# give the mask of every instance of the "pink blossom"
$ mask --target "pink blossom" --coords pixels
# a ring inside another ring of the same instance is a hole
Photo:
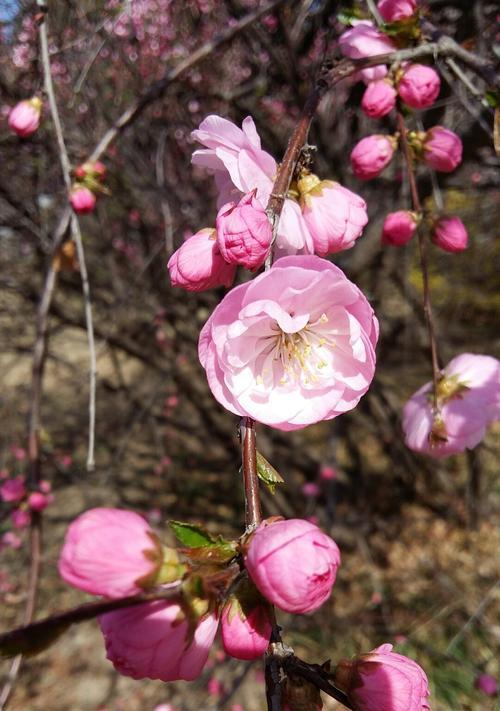
[[[321,256],[351,248],[362,233],[364,227],[368,221],[365,202],[361,197],[333,181],[321,181],[315,175],[309,174],[298,180],[298,188],[301,194],[301,201],[303,216],[312,237],[315,253]]]
[[[336,479],[338,475],[336,470],[332,467],[328,466],[322,466],[319,474],[320,478],[326,481],[330,481]]]
[[[424,148],[423,159],[426,164],[437,171],[444,172],[451,172],[461,163],[462,157],[462,142],[459,136],[450,130],[440,126],[435,126],[427,132],[423,148]]]
[[[232,202],[225,205],[219,210],[216,221],[217,235],[217,243],[225,261],[231,264],[241,265],[248,269],[256,269],[263,264],[270,247],[272,239],[272,229],[264,208],[256,198],[255,190],[242,197],[238,204]]]
[[[22,500],[26,494],[26,490],[24,477],[18,475],[18,477],[6,480],[0,487],[0,498],[5,502],[17,502]]]
[[[468,233],[462,221],[457,216],[451,217],[442,217],[437,220],[434,226],[432,237],[432,242],[445,251],[453,253],[461,252],[467,248],[468,244]]]
[[[18,549],[22,546],[22,541],[20,537],[12,531],[7,531],[2,535],[0,548],[5,545],[14,549]]]
[[[283,430],[298,429],[318,421],[333,418],[353,408],[368,388],[374,373],[378,323],[370,306],[360,290],[332,263],[314,256],[290,256],[278,260],[271,269],[230,291],[216,308],[201,331],[199,343],[199,356],[213,394],[222,405],[235,414],[244,415]]]
[[[419,64],[410,64],[404,71],[404,73],[398,84],[398,92],[401,98],[406,104],[412,108],[419,109],[430,107],[438,97],[440,91],[441,83],[438,73],[431,67]]]
[[[45,494],[39,491],[31,493],[28,498],[28,504],[31,510],[36,511],[41,511],[45,509],[49,504],[53,502],[53,496]]]
[[[22,447],[15,445],[10,448],[15,459],[19,461],[24,461],[26,458],[26,454],[27,456],[26,450]]]
[[[342,34],[339,39],[339,44],[340,50],[344,56],[354,59],[369,57],[391,52],[395,50],[396,46],[389,37],[374,27],[370,21],[360,21],[353,27]],[[387,69],[385,65],[377,65],[379,66],[364,69],[359,72],[360,77],[366,84],[383,78],[387,73]]]
[[[220,680],[215,677],[211,677],[208,681],[207,686],[208,695],[214,697],[220,697],[224,692],[224,688]]]
[[[272,625],[268,608],[264,603],[251,600],[247,602],[243,596],[240,600],[238,595],[232,596],[224,608],[221,618],[221,630],[224,649],[229,655],[238,659],[247,660],[256,659],[264,654],[268,646],[272,630]]]
[[[49,494],[51,491],[52,487],[50,482],[46,480],[41,480],[39,483],[39,488],[41,492],[45,494]]]
[[[245,565],[251,578],[261,593],[268,601],[287,612],[302,614],[318,609],[329,597],[335,581],[337,569],[340,564],[340,553],[336,543],[312,523],[299,519],[291,519],[267,524],[263,522],[252,536],[245,557]]]
[[[83,185],[74,185],[70,195],[70,202],[75,212],[79,214],[84,214],[91,213],[94,209],[96,202],[96,198],[93,192]]]
[[[480,674],[475,680],[475,687],[482,692],[488,696],[493,697],[497,695],[498,691],[498,685],[496,679],[492,676],[488,674]]]
[[[162,562],[162,553],[160,543],[144,518],[133,512],[109,508],[95,508],[85,512],[75,519],[69,526],[59,561],[59,573],[68,584],[87,592],[112,598],[118,598],[139,593],[148,585],[154,584],[156,575]]]
[[[233,282],[236,270],[236,266],[225,261],[221,254],[216,239],[216,230],[209,228],[205,228],[200,230],[185,241],[180,248],[173,253],[168,262],[168,268],[172,285],[181,287],[189,291],[197,292],[223,285],[229,287]]]
[[[393,85],[384,79],[369,83],[363,95],[361,103],[361,108],[366,115],[372,118],[379,118],[385,116],[394,108],[396,101],[397,93]]]
[[[241,129],[227,119],[212,114],[203,120],[198,129],[192,132],[192,137],[207,148],[193,152],[192,162],[213,170],[220,188],[228,173],[233,186],[241,193],[247,193],[257,188],[256,197],[266,205],[272,186],[272,177],[276,172],[276,163],[270,154],[261,149],[261,142],[252,117],[246,117],[243,121]],[[227,191],[220,197],[224,200],[218,204],[233,200],[236,195]]]
[[[304,496],[308,498],[316,498],[321,494],[321,490],[318,484],[314,482],[309,481],[304,483],[301,488],[301,491]]]
[[[31,99],[19,102],[10,112],[8,122],[10,129],[19,136],[24,138],[32,134],[38,129],[40,122],[42,103],[39,98],[35,97]]]
[[[378,10],[384,21],[389,23],[404,20],[410,17],[416,12],[417,4],[417,0],[380,0],[377,5]]]
[[[444,370],[438,388],[438,413],[433,413],[432,383],[427,383],[416,392],[403,407],[403,429],[405,433],[405,443],[411,449],[436,458],[442,458],[474,448],[484,437],[487,427],[493,422],[500,419],[500,361],[490,356],[465,353],[454,358]]]
[[[398,246],[402,246],[408,243],[412,238],[415,233],[417,226],[416,214],[410,211],[402,210],[387,214],[385,219],[382,234],[382,243],[387,245]]]
[[[198,622],[192,639],[189,635],[189,624],[180,606],[172,601],[154,601],[107,613],[98,619],[105,641],[107,657],[121,674],[137,679],[158,679],[166,682],[182,679],[191,681],[200,675],[205,664],[217,630],[218,622],[214,614],[209,614]]]
[[[352,151],[350,156],[352,168],[355,176],[362,180],[369,180],[378,176],[391,161],[394,153],[395,141],[391,136],[381,135],[371,135],[362,139],[357,143]]]
[[[23,508],[18,508],[11,513],[11,519],[14,527],[20,529],[25,528],[29,526],[31,522],[31,513]]]
[[[338,664],[335,673],[336,684],[346,693],[354,711],[429,711],[430,707],[428,702],[429,694],[428,680],[422,668],[410,658],[392,652],[392,644],[385,644],[351,661],[343,661]]]

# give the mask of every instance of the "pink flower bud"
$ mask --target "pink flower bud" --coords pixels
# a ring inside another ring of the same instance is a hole
[[[337,569],[340,564],[340,552],[335,542],[314,525],[301,519],[292,519],[268,524],[264,521],[252,536],[245,558],[245,565],[251,578],[263,596],[270,602],[284,611],[301,614],[314,611],[320,607],[330,595],[336,576]]]
[[[207,687],[208,695],[214,697],[219,697],[223,695],[224,691],[224,687],[220,680],[215,677],[211,677],[207,683]]]
[[[17,502],[23,499],[26,494],[26,489],[24,481],[24,477],[20,476],[15,478],[6,480],[0,487],[0,498],[5,502]]]
[[[496,679],[492,676],[488,674],[480,674],[475,680],[475,687],[482,692],[488,696],[493,697],[497,695],[498,691],[498,687]]]
[[[85,512],[75,519],[69,526],[59,561],[59,573],[66,582],[77,588],[93,594],[116,598],[137,594],[150,584],[154,584],[156,575],[162,563],[162,553],[160,543],[144,518],[133,512],[110,508],[96,508]]]
[[[209,614],[199,621],[194,631],[194,635],[190,637],[190,626],[180,606],[172,601],[156,601],[118,610],[101,616],[99,622],[105,641],[107,656],[119,673],[137,679],[150,678],[164,681],[193,680],[200,675],[207,660],[218,626],[218,621],[214,614]]]
[[[31,513],[25,509],[19,508],[12,512],[11,517],[12,522],[15,528],[21,529],[29,526],[31,522]]]
[[[96,198],[93,192],[88,188],[83,186],[75,185],[72,189],[70,196],[70,202],[75,212],[79,214],[86,214],[93,211],[96,203]]]
[[[228,263],[222,257],[216,239],[216,230],[209,228],[205,228],[188,238],[180,248],[173,253],[168,262],[168,268],[172,285],[181,287],[189,291],[197,292],[223,285],[227,287],[231,286],[235,276],[236,266]]]
[[[337,471],[332,467],[326,466],[321,467],[319,475],[322,480],[326,481],[330,481],[335,480],[338,476]]]
[[[74,171],[75,176],[80,180],[84,179],[88,176],[100,180],[104,180],[107,170],[105,165],[100,161],[96,161],[94,162],[86,162],[76,167]]]
[[[416,217],[415,213],[408,211],[396,211],[387,215],[384,222],[382,234],[382,243],[394,246],[402,246],[408,243],[415,233],[417,225]]]
[[[272,241],[272,229],[264,208],[255,196],[255,190],[243,196],[238,204],[231,202],[226,204],[219,210],[216,221],[217,237],[217,243],[223,258],[230,264],[241,265],[248,269],[256,269],[263,264]]]
[[[392,652],[392,644],[385,644],[351,661],[341,661],[336,668],[335,675],[336,684],[346,693],[354,711],[428,711],[430,707],[428,701],[429,695],[428,680],[422,668],[410,658]]]
[[[412,64],[405,70],[403,75],[398,84],[398,92],[402,100],[409,106],[416,109],[422,109],[431,106],[439,95],[441,84],[440,78],[437,72],[429,66],[417,64]]]
[[[391,136],[381,135],[371,135],[364,138],[357,143],[351,153],[351,163],[353,170],[355,176],[362,180],[369,180],[378,176],[390,162],[394,154],[395,140]]]
[[[409,18],[415,13],[417,6],[417,0],[379,0],[377,7],[379,12],[385,22],[395,22]]]
[[[39,483],[39,489],[42,493],[47,494],[51,493],[52,487],[52,486],[50,482],[46,480],[41,480]]]
[[[302,494],[307,498],[317,498],[321,493],[321,489],[317,483],[309,481],[304,483],[301,488]]]
[[[432,241],[439,247],[445,251],[453,253],[460,252],[466,249],[468,245],[468,233],[462,221],[457,217],[442,217],[438,219],[434,226]]]
[[[369,83],[363,95],[361,103],[361,108],[366,115],[372,118],[379,118],[385,116],[394,108],[396,101],[397,93],[393,85],[384,79]]]
[[[221,618],[221,630],[224,649],[229,655],[238,659],[247,660],[256,659],[264,654],[268,646],[272,630],[272,624],[268,607],[262,600],[253,586],[240,586],[235,594],[231,596],[224,608]]]
[[[500,419],[500,361],[489,356],[466,353],[454,358],[446,367],[438,384],[438,413],[433,412],[432,382],[427,383],[411,396],[403,410],[403,427],[406,445],[411,449],[435,458],[442,458],[474,448],[483,439],[487,428],[491,423]]]
[[[34,133],[39,128],[42,105],[42,101],[37,97],[19,102],[10,112],[8,120],[9,127],[19,136],[24,138]]]
[[[395,50],[396,46],[389,37],[374,27],[372,23],[368,21],[360,21],[353,27],[342,34],[339,39],[339,44],[340,50],[344,56],[354,59],[368,57],[391,52]],[[387,69],[385,65],[378,65],[378,66],[360,70],[359,75],[366,84],[383,78],[387,73]]]
[[[47,495],[39,491],[30,494],[28,498],[28,504],[31,510],[36,511],[41,511],[45,509],[49,504],[53,502],[53,495]]]
[[[308,174],[298,180],[298,188],[301,195],[302,214],[312,237],[315,252],[321,256],[351,248],[362,233],[364,227],[368,221],[365,202],[361,197],[333,181],[320,181],[318,177],[312,174]]]
[[[437,171],[444,172],[451,172],[461,163],[462,157],[462,142],[458,135],[452,131],[440,126],[436,126],[428,130],[425,138],[423,159],[426,164]]]
[[[13,549],[19,549],[22,544],[21,538],[11,531],[6,531],[1,538],[0,551],[3,546],[7,546]]]

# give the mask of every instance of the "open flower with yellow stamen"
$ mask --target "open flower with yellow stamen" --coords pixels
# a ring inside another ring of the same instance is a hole
[[[309,255],[283,257],[271,269],[228,293],[214,311],[202,330],[199,343],[199,356],[213,394],[222,405],[235,414],[246,416],[283,430],[294,430],[325,419],[331,419],[355,407],[370,385],[375,369],[375,347],[378,335],[378,322],[370,305],[356,285],[349,281],[340,269],[324,259]]]

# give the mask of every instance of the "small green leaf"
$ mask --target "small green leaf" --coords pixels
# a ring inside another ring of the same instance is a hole
[[[257,472],[258,476],[265,484],[271,493],[274,494],[276,489],[277,484],[284,483],[284,480],[279,473],[267,460],[261,453],[257,451]]]
[[[353,20],[358,20],[362,18],[362,14],[358,9],[354,8],[347,8],[341,11],[337,15],[337,21],[345,25],[350,26]]]
[[[181,544],[187,547],[195,548],[214,545],[218,540],[213,536],[200,525],[176,521],[170,521],[169,524],[174,534]]]

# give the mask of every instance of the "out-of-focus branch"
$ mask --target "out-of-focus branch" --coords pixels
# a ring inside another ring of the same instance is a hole
[[[417,235],[421,268],[423,284],[424,311],[429,335],[431,354],[433,378],[433,389],[434,407],[437,411],[438,383],[441,376],[440,372],[437,343],[430,294],[426,240],[419,225],[417,229]],[[406,165],[412,200],[413,208],[417,213],[422,214],[422,209],[416,181],[413,158],[407,138],[407,131],[403,114],[398,109],[397,114],[397,124],[400,135],[401,144]]]
[[[71,233],[76,244],[84,298],[89,352],[89,370],[90,374],[89,395],[89,431],[87,469],[92,470],[94,465],[95,417],[96,379],[97,370],[91,301],[88,275],[80,227],[76,214],[71,213],[70,219]],[[44,73],[44,86],[48,99],[58,145],[58,151],[65,185],[69,195],[71,188],[71,166],[66,148],[52,80],[48,43],[47,20],[47,8],[44,0],[38,0],[38,4],[46,11],[39,24],[39,32],[42,64]]]

